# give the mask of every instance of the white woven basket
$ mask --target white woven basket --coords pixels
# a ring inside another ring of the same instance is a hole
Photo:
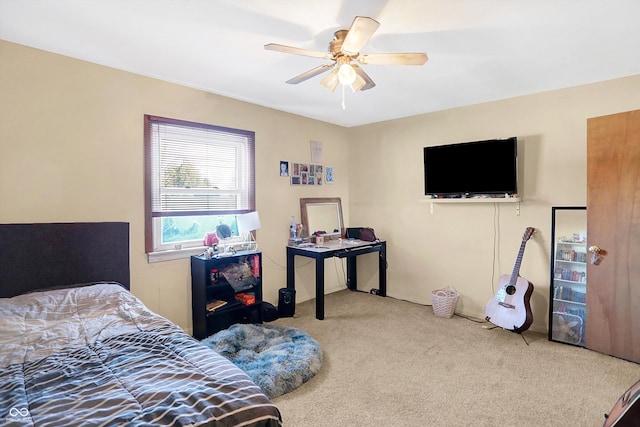
[[[434,313],[436,316],[448,318],[453,317],[460,294],[449,286],[431,291],[431,300]]]

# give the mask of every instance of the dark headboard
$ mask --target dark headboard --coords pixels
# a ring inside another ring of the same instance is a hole
[[[103,222],[99,223],[45,223],[23,224],[0,224],[0,297],[10,297],[37,289],[100,281],[114,281],[122,284],[129,290],[130,282],[129,223],[119,222]]]

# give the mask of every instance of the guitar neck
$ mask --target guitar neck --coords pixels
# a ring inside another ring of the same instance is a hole
[[[510,285],[515,285],[516,282],[519,275],[519,272],[524,253],[525,248],[526,246],[527,240],[523,240],[520,247],[512,273],[510,280]]]

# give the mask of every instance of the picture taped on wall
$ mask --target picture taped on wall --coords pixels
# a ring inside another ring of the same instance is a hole
[[[279,172],[281,177],[288,177],[289,175],[289,162],[287,161],[280,161],[280,167]]]
[[[326,172],[325,178],[325,182],[328,184],[333,184],[334,182],[334,171],[332,166],[326,166],[325,169],[325,174]]]
[[[322,163],[323,161],[323,149],[322,142],[318,141],[310,141],[311,157],[311,162],[314,163]]]

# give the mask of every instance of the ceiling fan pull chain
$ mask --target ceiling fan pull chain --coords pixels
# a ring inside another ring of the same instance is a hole
[[[345,85],[342,85],[342,109],[345,110],[346,110],[345,97]]]

